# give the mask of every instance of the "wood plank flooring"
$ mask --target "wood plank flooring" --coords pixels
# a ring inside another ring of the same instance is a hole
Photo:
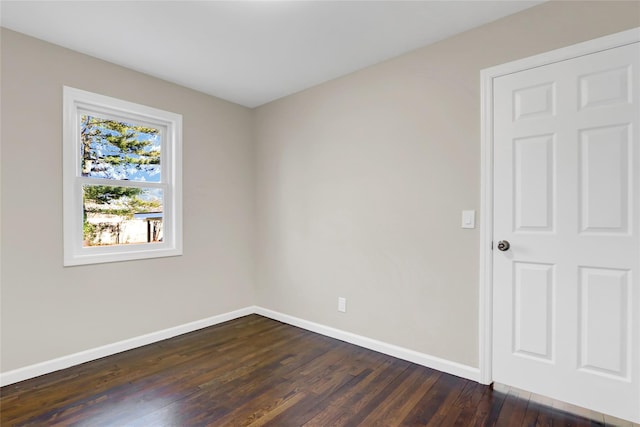
[[[564,426],[610,426],[603,418],[590,419],[565,412],[563,407],[553,407],[554,402],[535,399],[527,393],[507,388],[499,390],[339,341],[256,315],[242,318],[19,383],[0,388],[0,426],[306,426]]]

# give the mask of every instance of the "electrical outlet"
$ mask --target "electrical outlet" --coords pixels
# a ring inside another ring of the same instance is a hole
[[[341,312],[346,313],[346,298],[342,297],[339,297],[338,300],[338,311]]]

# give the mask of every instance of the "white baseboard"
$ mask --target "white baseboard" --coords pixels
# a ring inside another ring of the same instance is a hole
[[[366,337],[295,317],[260,307],[255,307],[255,313],[285,323],[359,346],[443,372],[474,381],[479,382],[480,376],[480,371],[479,369],[405,348]]]
[[[251,306],[207,318],[125,340],[76,353],[21,368],[4,373],[0,373],[0,386],[4,386],[90,361],[160,341],[200,329],[255,313],[255,307]]]
[[[0,374],[0,386],[4,386],[87,362],[160,341],[251,314],[257,314],[317,333],[434,369],[450,374],[475,381],[479,381],[480,377],[479,369],[383,342],[288,315],[257,306],[250,306],[241,309],[140,336],[39,363]]]

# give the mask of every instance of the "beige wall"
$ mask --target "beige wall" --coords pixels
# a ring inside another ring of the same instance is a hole
[[[640,2],[552,2],[259,108],[254,111],[6,30],[2,30],[1,195],[1,368],[3,372],[254,304],[468,365],[477,367],[478,231],[460,229],[460,210],[479,207],[479,71],[483,68],[640,25]],[[184,114],[184,253],[182,257],[77,267],[62,268],[61,107],[62,84]],[[348,297],[348,314],[336,312],[337,296]]]
[[[251,110],[7,30],[2,29],[1,131],[2,211],[1,308],[2,372],[245,307],[254,303],[253,265],[254,205],[253,183],[252,114]],[[184,256],[171,258],[64,268],[62,238],[62,85],[79,88],[183,114]]]
[[[471,366],[478,366],[478,297],[479,231],[460,229],[461,210],[480,208],[480,69],[624,30],[640,25],[640,2],[551,2],[259,108],[256,113],[258,238],[257,302],[264,307]],[[341,314],[336,311],[338,295],[348,298],[348,313]]]

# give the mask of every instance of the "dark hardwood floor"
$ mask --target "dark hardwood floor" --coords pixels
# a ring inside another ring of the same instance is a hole
[[[606,425],[605,419],[587,419],[553,407],[554,403],[532,398],[529,394],[506,388],[502,391],[284,324],[255,314],[239,319],[43,376],[4,387],[0,391],[0,425],[5,426],[320,426],[594,426]]]

